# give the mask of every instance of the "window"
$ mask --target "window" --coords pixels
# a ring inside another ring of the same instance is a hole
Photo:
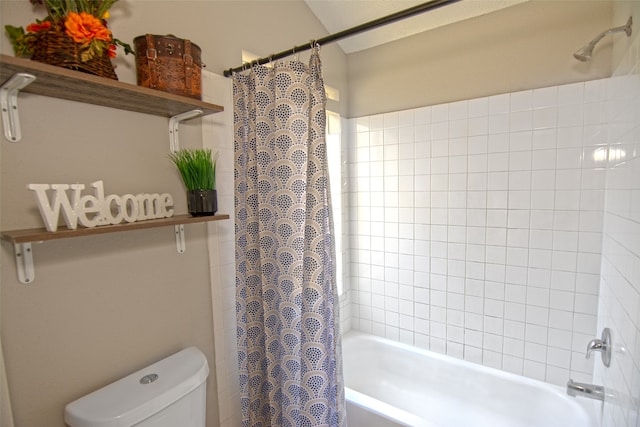
[[[341,119],[339,114],[327,110],[327,120],[326,139],[329,181],[330,191],[331,189],[330,199],[334,223],[334,230],[336,261],[336,279],[338,295],[342,294],[344,290],[343,281],[343,264],[344,252],[343,248],[342,187],[342,156],[341,133]]]

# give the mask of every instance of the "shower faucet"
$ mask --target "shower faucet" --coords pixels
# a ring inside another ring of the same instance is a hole
[[[605,367],[609,367],[611,362],[611,334],[609,328],[604,328],[602,332],[601,339],[594,339],[589,342],[587,346],[586,358],[589,359],[592,352],[597,351],[601,353],[601,358],[603,363]]]
[[[601,401],[604,401],[605,395],[605,391],[604,386],[575,382],[571,378],[567,383],[567,395],[574,397],[584,397]],[[601,358],[603,363],[606,367],[610,367],[611,357],[611,334],[609,328],[604,328],[600,339],[594,339],[589,342],[587,346],[587,351],[585,357],[589,359],[592,352],[597,351],[601,353]]]

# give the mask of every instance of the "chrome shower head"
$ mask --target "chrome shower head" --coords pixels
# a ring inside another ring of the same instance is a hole
[[[592,53],[595,46],[601,39],[607,35],[615,33],[624,31],[627,35],[627,36],[631,36],[632,32],[632,17],[629,18],[625,26],[616,27],[608,30],[601,33],[597,36],[590,42],[586,45],[576,51],[573,55],[576,59],[580,61],[585,62],[591,59]]]
[[[595,43],[589,43],[578,50],[573,54],[574,58],[582,62],[585,62],[591,59],[592,53],[595,46]]]

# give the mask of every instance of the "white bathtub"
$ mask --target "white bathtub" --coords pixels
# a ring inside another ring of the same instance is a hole
[[[588,406],[567,395],[564,389],[553,385],[435,353],[374,336],[352,331],[343,336],[343,355],[347,405],[348,427],[394,427],[398,426],[429,427],[596,427],[595,417],[587,410]]]

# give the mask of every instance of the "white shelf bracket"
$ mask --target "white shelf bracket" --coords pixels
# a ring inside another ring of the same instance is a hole
[[[183,254],[185,252],[186,248],[184,230],[184,225],[180,224],[175,226],[174,227],[176,239],[176,243],[177,251],[179,254]]]
[[[194,118],[203,114],[203,110],[197,109],[176,115],[171,117],[169,121],[169,127],[170,147],[171,153],[176,153],[179,149],[179,124],[184,121]]]
[[[23,284],[31,284],[35,278],[35,274],[32,251],[31,243],[27,242],[28,243],[18,243],[14,244],[14,250],[19,281]]]
[[[21,131],[18,110],[18,95],[19,91],[35,80],[36,76],[26,73],[15,73],[10,79],[0,86],[0,102],[2,110],[2,116],[5,138],[11,142],[17,142],[21,140]]]

